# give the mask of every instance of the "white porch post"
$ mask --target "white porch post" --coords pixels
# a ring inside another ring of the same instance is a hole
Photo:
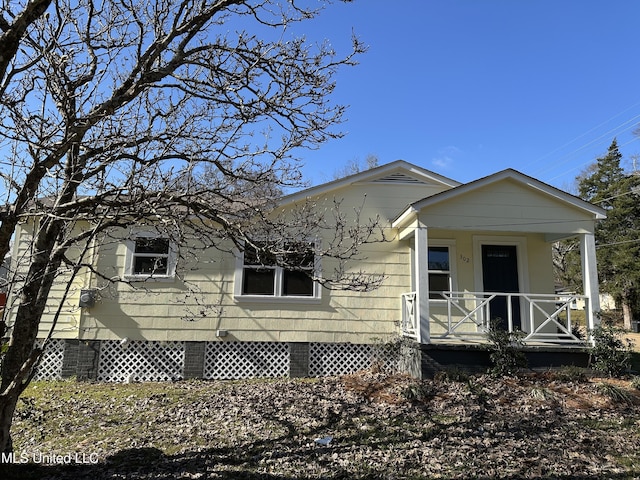
[[[430,343],[429,304],[429,287],[428,264],[428,238],[427,227],[419,223],[415,231],[415,283],[416,298],[415,313],[416,319],[418,320],[417,337],[418,342],[425,344]]]
[[[583,284],[584,295],[588,297],[585,304],[587,325],[588,329],[592,330],[599,322],[597,315],[600,311],[599,290],[597,270],[596,257],[595,238],[593,233],[580,234],[580,246],[582,266]]]

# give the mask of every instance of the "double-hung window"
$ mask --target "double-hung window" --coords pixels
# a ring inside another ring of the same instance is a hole
[[[444,300],[442,292],[450,291],[452,287],[451,272],[451,260],[450,255],[451,251],[449,246],[428,246],[428,264],[429,286],[429,298],[436,300]]]
[[[125,272],[127,278],[137,279],[158,278],[170,278],[174,276],[175,272],[176,255],[172,243],[168,237],[157,236],[146,234],[141,234],[134,237],[128,241],[128,247]]]
[[[313,280],[316,266],[312,242],[302,244],[291,244],[290,248],[286,248],[284,253],[276,256],[259,252],[252,248],[246,248],[242,257],[242,266],[240,270],[241,277],[239,281],[240,289],[236,289],[236,294],[241,296],[280,297],[293,298],[297,297],[312,298],[319,296],[318,284]]]

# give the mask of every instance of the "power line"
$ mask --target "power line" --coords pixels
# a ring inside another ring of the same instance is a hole
[[[565,164],[573,159],[576,155],[606,138],[615,137],[634,128],[640,119],[640,114],[636,114],[596,137],[580,145],[569,152],[556,158],[552,165],[534,170],[533,174],[539,176],[548,172],[552,172],[560,165]],[[639,106],[640,102],[637,102],[590,129],[551,151],[530,162],[529,165],[540,165],[541,161],[561,151],[567,147],[576,143],[621,116]],[[592,162],[594,159],[590,159],[547,180],[551,181],[561,177],[579,168]],[[634,139],[620,146],[627,145],[636,140]]]
[[[614,119],[620,116],[638,106],[640,106],[640,101],[629,107],[611,117],[605,121],[595,126],[566,143],[546,154],[539,157],[530,164],[534,165],[538,163],[542,160],[552,155],[577,141],[610,122]],[[620,127],[639,117],[640,115],[637,115],[631,119],[624,122],[608,132],[608,133],[615,130]],[[569,154],[565,155],[566,156],[570,155],[591,144],[591,141],[584,146],[580,147]],[[538,171],[536,172],[544,173],[545,169],[542,172]]]
[[[632,194],[636,194],[636,195],[640,194],[640,189],[637,188],[639,187],[634,187],[629,190],[630,191],[623,192],[619,194],[611,196],[601,200],[595,201],[591,201],[591,203],[599,204],[622,196]]]
[[[583,162],[578,165],[571,168],[549,179],[548,181],[551,181],[561,177],[579,168],[581,168],[589,164],[594,162],[594,160],[592,159],[587,161]],[[621,145],[618,145],[619,149],[626,146],[636,141],[636,138],[634,138]],[[559,162],[562,163],[567,163],[565,162]]]
[[[444,225],[428,224],[427,227],[431,229],[451,230],[452,229],[478,229],[480,230],[485,227],[518,227],[529,226],[552,225],[575,223],[585,223],[584,219],[579,220],[571,219],[564,219],[562,220],[546,220],[532,221],[500,223],[484,224],[449,225]],[[413,226],[409,227],[401,227],[400,230],[407,231],[416,230],[420,227]],[[385,230],[393,230],[399,227],[384,226],[379,227]],[[447,217],[453,217],[464,218],[469,216],[463,215],[447,215]],[[494,217],[483,217],[486,218],[496,218]]]
[[[558,166],[556,165],[567,163],[571,158],[573,156],[582,150],[595,144],[604,139],[611,139],[614,134],[622,132],[617,132],[618,128],[625,124],[621,124],[613,129],[611,129],[603,134],[562,157],[561,159],[552,166],[543,171],[542,173],[549,171]],[[627,131],[636,126],[636,120],[640,118],[640,114],[624,123],[635,122],[623,130],[621,131],[623,132]],[[593,159],[583,162],[578,166],[572,168],[569,171],[577,169],[584,165],[591,163]],[[631,140],[619,146],[619,147],[623,147],[635,141],[635,138]],[[555,176],[550,179],[551,181],[559,176]]]
[[[640,243],[640,239],[634,239],[632,240],[628,240],[604,244],[596,245],[596,249],[603,247],[614,246],[626,244],[639,243]]]

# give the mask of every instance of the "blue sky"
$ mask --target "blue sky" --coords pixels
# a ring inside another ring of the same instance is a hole
[[[339,52],[348,47],[352,30],[370,47],[358,66],[340,71],[334,101],[350,105],[343,128],[345,138],[328,142],[317,151],[303,152],[305,177],[314,185],[332,179],[335,172],[350,161],[376,155],[382,165],[400,158],[464,183],[506,168],[514,168],[560,188],[569,188],[578,173],[605,152],[615,136],[627,161],[640,151],[640,140],[630,133],[640,122],[640,2],[631,0],[399,0],[357,0],[352,3],[337,3],[326,10],[320,18],[306,25],[308,39],[328,38]]]

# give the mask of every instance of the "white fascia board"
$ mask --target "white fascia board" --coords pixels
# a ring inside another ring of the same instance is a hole
[[[411,205],[403,211],[396,219],[392,221],[392,228],[401,228],[413,220],[416,215],[418,214],[419,210],[412,205]]]
[[[588,212],[593,215],[595,220],[600,220],[606,218],[606,213],[604,209],[583,200],[578,197],[562,191],[552,186],[512,169],[507,169],[460,186],[452,189],[418,201],[411,205],[418,211],[424,208],[489,185],[505,179],[512,179],[520,183],[554,198],[564,203],[569,204],[577,208]]]
[[[402,160],[398,160],[393,162],[322,184],[305,189],[282,197],[278,203],[282,206],[327,193],[334,190],[357,183],[366,183],[385,176],[392,172],[399,170],[404,170],[412,175],[436,182],[453,188],[462,185],[458,182]]]

